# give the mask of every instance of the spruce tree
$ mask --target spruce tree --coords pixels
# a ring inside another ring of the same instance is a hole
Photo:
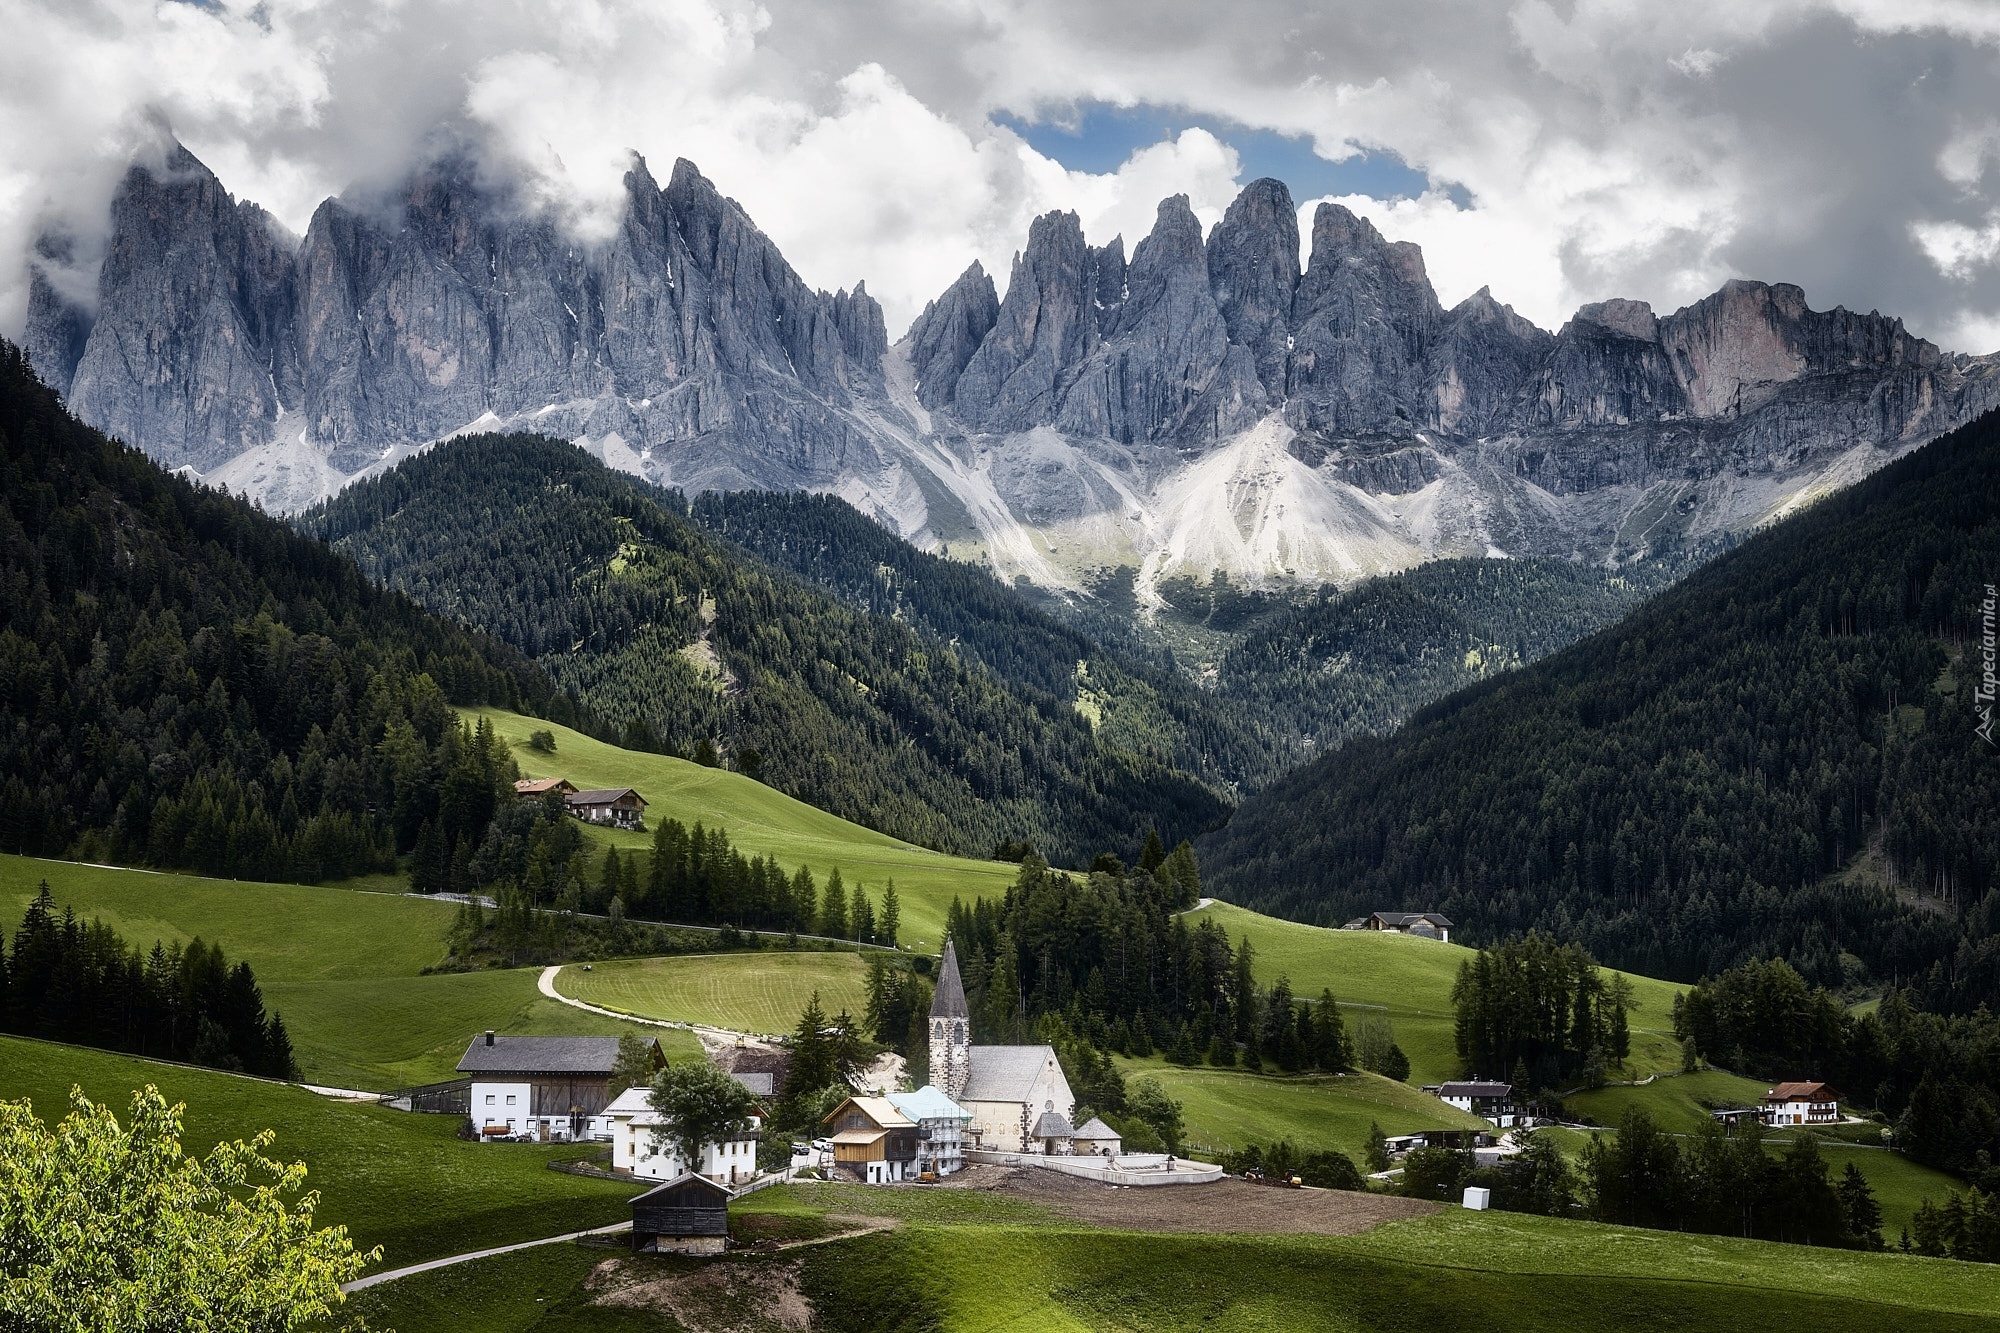
[[[802,1013],[795,1029],[782,1094],[787,1102],[794,1103],[840,1081],[838,1071],[834,1042],[827,1032],[829,1025],[816,989]]]
[[[1847,1225],[1848,1233],[1868,1249],[1880,1250],[1886,1247],[1881,1231],[1882,1212],[1871,1188],[1856,1164],[1850,1160],[1835,1188],[1840,1198]]]
[[[830,874],[824,890],[824,897],[818,923],[820,935],[841,940],[849,937],[848,904],[845,885],[837,866]]]
[[[1012,934],[1002,930],[989,970],[985,988],[985,1029],[988,1042],[1006,1044],[1018,1041],[1020,1034],[1020,997],[1017,975],[1018,964]]]
[[[900,926],[900,904],[896,887],[892,878],[887,881],[884,893],[878,929],[879,942],[891,948],[899,947],[898,938]]]
[[[850,921],[851,937],[858,942],[874,943],[874,913],[862,886],[858,881],[853,888],[850,909]]]
[[[440,834],[432,821],[426,819],[419,828],[411,862],[411,890],[420,894],[434,894],[444,889],[448,862]]]
[[[1139,860],[1139,868],[1148,874],[1156,872],[1167,859],[1167,853],[1156,829],[1151,829],[1148,833]]]

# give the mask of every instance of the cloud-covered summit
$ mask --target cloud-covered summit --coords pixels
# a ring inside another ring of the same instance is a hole
[[[896,334],[974,258],[1003,275],[1030,220],[1051,209],[1075,210],[1091,246],[1147,234],[1158,199],[1183,192],[1204,228],[1214,226],[1246,175],[1231,126],[1292,137],[1335,159],[1362,148],[1392,153],[1438,187],[1411,198],[1346,200],[1387,232],[1420,242],[1447,305],[1489,282],[1498,298],[1548,326],[1582,302],[1629,295],[1671,310],[1735,275],[1782,279],[1854,308],[1898,310],[1924,335],[1975,352],[2000,342],[2000,19],[1980,0],[1707,0],[1667,7],[1616,0],[1467,4],[1460,0],[1249,0],[1223,8],[1197,0],[1000,0],[958,5],[888,6],[840,0],[528,0],[500,7],[463,0],[211,0],[0,0],[10,38],[0,53],[0,331],[18,331],[26,314],[25,258],[38,235],[63,234],[79,268],[95,262],[118,175],[161,122],[294,233],[326,194],[401,180],[443,125],[467,136],[579,237],[601,237],[615,227],[628,151],[696,160],[747,207],[811,284],[833,290],[866,278]],[[1006,126],[1072,118],[1089,106],[1168,107],[1191,129],[1136,150],[1113,171],[1069,170]]]

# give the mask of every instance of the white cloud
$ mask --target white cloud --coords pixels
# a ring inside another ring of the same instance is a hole
[[[1185,191],[1205,224],[1216,220],[1241,178],[1231,147],[1203,129],[1142,149],[1114,173],[1069,172],[989,121],[1100,102],[1160,104],[1313,140],[1328,154],[1382,148],[1471,194],[1467,210],[1437,191],[1394,203],[1348,200],[1392,237],[1418,241],[1447,302],[1484,285],[1545,326],[1559,323],[1578,302],[1626,294],[1671,310],[1737,274],[1801,282],[1814,302],[1893,310],[1932,336],[1971,336],[2000,304],[2000,267],[1991,262],[2000,71],[2000,9],[1984,0],[1568,0],[1468,6],[1459,0],[1239,0],[944,0],[915,6],[846,0],[392,0],[0,0],[0,330],[20,327],[23,255],[39,228],[64,221],[88,238],[125,163],[159,114],[241,195],[259,200],[297,231],[323,195],[395,178],[443,123],[474,135],[586,235],[604,229],[630,149],[646,154],[657,176],[686,155],[747,208],[812,284],[830,288],[866,278],[896,330],[975,256],[1000,278],[1034,214],[1074,207],[1093,242],[1141,239],[1162,196]]]

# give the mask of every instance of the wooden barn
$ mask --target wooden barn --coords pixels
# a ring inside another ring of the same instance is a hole
[[[684,1174],[633,1199],[632,1245],[635,1253],[722,1254],[727,1246],[729,1189],[697,1174]]]

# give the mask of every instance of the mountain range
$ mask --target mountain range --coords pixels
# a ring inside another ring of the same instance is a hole
[[[1163,580],[1218,571],[1248,587],[1352,580],[1445,556],[1553,556],[1616,564],[1734,537],[1859,477],[2000,401],[2000,360],[1944,352],[1885,315],[1812,310],[1798,287],[1739,281],[1666,317],[1627,299],[1587,305],[1551,334],[1482,291],[1446,310],[1419,252],[1334,202],[1315,209],[1303,264],[1295,203],[1278,180],[1253,181],[1207,233],[1183,196],[1164,200],[1146,238],[1091,245],[1073,212],[1036,218],[1002,292],[976,262],[893,343],[866,285],[830,294],[810,289],[744,211],[684,160],[663,185],[635,157],[615,233],[587,244],[462,153],[446,153],[387,194],[327,199],[296,238],[176,144],[130,168],[114,200],[102,263],[61,235],[37,245],[25,347],[37,371],[83,420],[280,512],[299,509],[443,437],[472,430],[525,429],[575,440],[611,466],[687,491],[771,490],[832,492],[916,543],[1067,595],[1131,570],[1139,605],[1158,604]]]

